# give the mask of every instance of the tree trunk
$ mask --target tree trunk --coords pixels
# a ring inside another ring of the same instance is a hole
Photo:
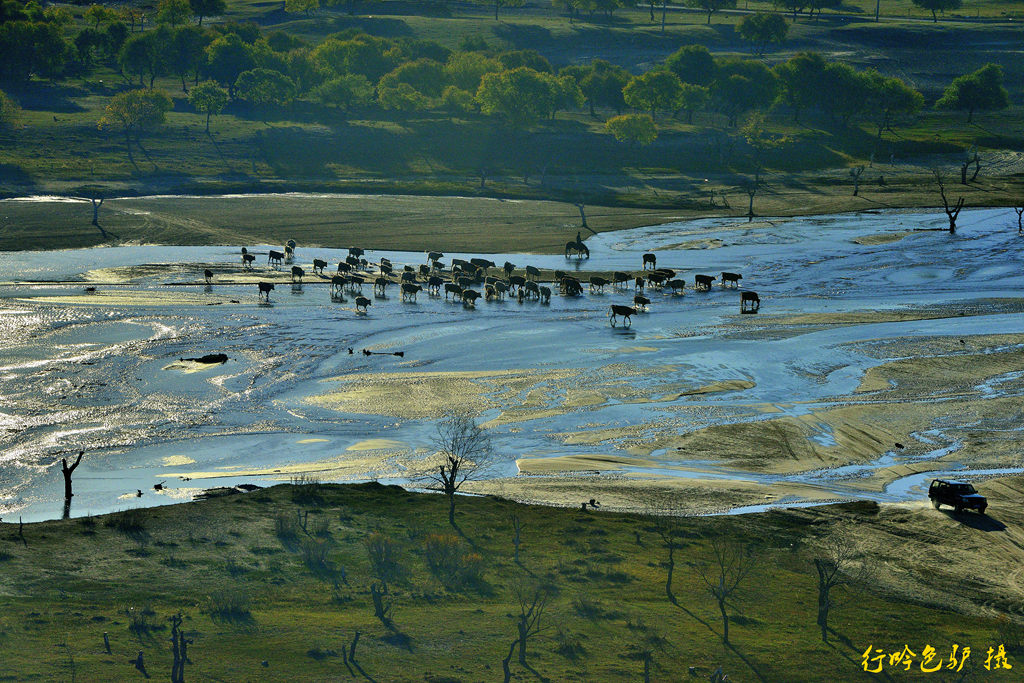
[[[456,526],[455,521],[455,502],[454,491],[450,492],[445,493],[447,494],[449,500],[449,504],[448,517],[450,525],[454,527]]]
[[[498,16],[499,4],[498,0],[496,0],[495,3],[495,13],[494,17],[496,22],[498,20]]]
[[[728,636],[729,622],[723,599],[718,601],[719,607],[722,616],[723,626],[723,641],[726,645],[729,643]]]
[[[101,196],[97,202],[97,198],[89,198],[92,204],[93,212],[92,225],[99,227],[98,218],[98,211],[104,200]]]
[[[668,568],[666,582],[666,593],[669,600],[674,604],[676,603],[676,599],[672,591],[672,585],[674,569],[674,545],[670,543],[669,547]]]
[[[650,683],[650,670],[651,658],[649,655],[645,655],[643,660],[644,666],[644,683]]]
[[[527,661],[526,657],[527,653],[526,646],[527,648],[527,626],[524,619],[522,617],[518,625],[517,625],[519,633],[519,650],[518,659],[519,663],[525,666],[527,665]]]
[[[509,683],[511,677],[511,673],[509,665],[515,648],[518,641],[514,640],[511,645],[508,654],[502,661],[502,665],[504,676],[504,683]]]
[[[209,135],[209,128],[212,112],[208,112],[207,114],[206,121],[206,128],[205,132]]]
[[[710,25],[711,21],[712,13],[711,11],[708,12],[707,21],[707,25]]]
[[[662,5],[661,31],[663,34],[665,31],[667,11],[667,0],[663,0]]]

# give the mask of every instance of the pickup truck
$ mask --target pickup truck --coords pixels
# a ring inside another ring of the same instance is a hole
[[[957,513],[961,512],[965,509],[974,509],[983,515],[987,507],[987,501],[985,497],[977,493],[976,489],[969,483],[959,481],[935,479],[931,483],[928,494],[933,506],[938,510],[941,504],[952,506]]]

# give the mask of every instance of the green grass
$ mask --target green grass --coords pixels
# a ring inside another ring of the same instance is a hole
[[[834,613],[834,642],[822,645],[815,623],[816,592],[809,543],[842,519],[871,523],[872,505],[855,505],[819,516],[814,526],[799,514],[778,513],[730,518],[680,519],[681,538],[673,587],[680,606],[671,604],[665,595],[665,552],[647,519],[638,516],[532,507],[489,498],[461,498],[456,511],[464,548],[483,557],[484,575],[478,583],[443,582],[432,574],[424,557],[424,539],[434,532],[450,534],[443,497],[368,484],[318,486],[316,506],[296,502],[292,486],[284,485],[250,494],[143,510],[137,519],[152,540],[146,551],[115,528],[74,519],[26,526],[27,548],[17,540],[15,525],[0,525],[0,548],[8,555],[0,575],[0,676],[21,680],[70,680],[72,655],[76,681],[120,680],[134,673],[127,662],[141,649],[153,678],[166,677],[171,662],[167,618],[180,611],[192,644],[186,676],[193,680],[324,680],[348,675],[338,653],[360,632],[356,663],[375,680],[494,680],[514,635],[514,585],[527,580],[546,584],[554,595],[542,622],[547,630],[531,642],[529,663],[542,678],[555,681],[638,680],[642,664],[627,657],[630,646],[654,635],[665,640],[654,655],[656,680],[679,680],[679,672],[695,665],[705,675],[719,665],[735,680],[853,680],[859,675],[861,652],[869,645],[899,649],[905,644],[975,643],[975,650],[997,638],[996,622],[915,603],[907,596],[860,593],[850,605]],[[721,620],[697,571],[710,561],[709,538],[724,535],[751,544],[760,565],[740,591],[730,630],[732,647],[720,643]],[[394,539],[405,575],[390,586],[394,625],[390,630],[374,618],[368,587],[373,580],[363,539],[373,531]],[[321,524],[328,549],[326,568],[310,569],[301,552],[282,545],[275,533],[275,519],[308,510],[308,522]],[[513,563],[508,514],[514,510],[524,520],[521,565]],[[518,681],[534,677],[512,660]],[[103,652],[101,633],[108,632],[113,654]]]

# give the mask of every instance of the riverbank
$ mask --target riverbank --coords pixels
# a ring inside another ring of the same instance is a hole
[[[19,680],[126,680],[138,675],[132,665],[141,651],[148,675],[162,679],[172,667],[170,617],[180,613],[189,645],[185,679],[314,681],[346,676],[389,681],[500,681],[502,662],[516,638],[516,618],[537,596],[543,606],[521,663],[515,653],[510,659],[512,677],[571,681],[639,679],[647,658],[655,679],[673,680],[691,666],[703,677],[719,667],[733,680],[844,681],[862,675],[861,654],[870,646],[889,653],[931,645],[945,657],[954,643],[973,648],[969,666],[982,671],[986,648],[1003,643],[1014,631],[1001,619],[1022,597],[1017,578],[1022,559],[1021,479],[1004,479],[987,486],[990,516],[935,511],[929,507],[864,503],[729,517],[667,518],[529,506],[489,497],[459,497],[454,530],[448,524],[445,498],[376,484],[324,485],[311,481],[189,503],[105,515],[24,525],[0,523],[0,640],[4,646],[0,675]],[[814,558],[822,556],[825,539],[856,532],[855,566],[871,566],[871,581],[840,592],[848,603],[832,612],[828,645],[817,628]],[[742,547],[752,562],[728,609],[730,646],[722,643],[722,618],[701,576],[715,572],[715,548]],[[386,621],[374,617],[374,591],[380,594],[384,572],[388,580],[381,603]],[[668,584],[666,537],[674,540],[676,567]],[[513,519],[520,525],[518,559],[513,541]],[[1021,666],[1011,642],[1010,665]]]

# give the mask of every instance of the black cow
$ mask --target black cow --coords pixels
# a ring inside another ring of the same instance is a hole
[[[451,293],[455,296],[461,296],[462,292],[462,288],[460,285],[453,283],[446,283],[444,286],[446,301],[448,298],[448,294]]]
[[[415,283],[417,278],[416,273],[411,271],[406,271],[401,274],[401,282],[406,283]]]
[[[510,277],[512,273],[516,267],[512,262],[506,261],[503,266],[503,270],[505,273],[506,278]]]
[[[760,301],[758,294],[752,291],[743,291],[741,294],[741,313],[755,313],[759,311]]]
[[[480,297],[480,293],[472,289],[467,289],[462,291],[461,299],[464,305],[475,306],[476,300]]]
[[[672,289],[673,293],[683,293],[685,286],[685,280],[681,279],[672,279],[667,282],[668,286]]]
[[[712,276],[698,274],[694,276],[694,287],[695,291],[710,291],[712,284],[716,277]]]
[[[541,303],[550,303],[551,291],[550,287],[544,286],[539,286],[539,299]]]
[[[363,256],[365,252],[362,248],[354,247],[350,247],[348,250],[348,254],[353,257],[357,258]]]
[[[390,284],[390,280],[385,277],[377,277],[374,282],[374,292],[384,296],[386,291],[386,287]]]
[[[652,270],[656,268],[656,255],[653,253],[645,253],[642,257],[642,265],[643,269],[647,268],[648,264],[650,264]]]
[[[319,259],[314,259],[312,263],[313,269],[315,275],[319,269],[319,273],[322,277],[323,273],[323,269],[328,265],[326,261]]]
[[[268,251],[268,264],[276,264],[280,265],[284,261],[285,254],[281,252],[273,250]]]
[[[649,307],[650,301],[647,297],[640,295],[634,295],[634,305],[638,310],[642,309],[645,310]]]
[[[296,278],[301,285],[302,279],[304,276],[304,269],[298,266],[292,266],[291,272],[291,276],[292,282],[296,282]]]
[[[742,279],[742,275],[737,273],[727,272],[721,272],[722,280],[722,286],[727,287],[731,283],[733,287],[738,288],[739,280]]]
[[[367,312],[367,307],[373,303],[367,298],[362,296],[358,296],[355,300],[356,311],[358,312],[361,307],[363,312]]]
[[[439,295],[441,286],[444,284],[444,280],[440,277],[436,276],[431,276],[428,280],[428,290],[431,295]]]
[[[496,264],[492,261],[486,259],[480,258],[470,258],[470,263],[480,269],[484,270],[485,274],[488,268],[496,267]]]
[[[591,276],[589,279],[589,288],[591,292],[595,292],[595,291],[603,293],[605,285],[609,284],[608,280],[602,277],[596,276]]]
[[[619,271],[613,272],[613,281],[616,288],[633,279],[633,277],[628,273]]]
[[[428,261],[435,262],[442,258],[443,258],[444,254],[442,252],[432,251],[427,253],[427,257]]]
[[[269,301],[269,294],[274,288],[274,283],[259,282],[258,285],[259,298],[265,298],[268,303]]]
[[[242,260],[243,264],[246,269],[251,269],[252,265],[256,258],[254,254],[242,253]]]
[[[509,278],[509,289],[512,290],[524,287],[526,283],[525,277],[521,276],[513,276]]]
[[[207,284],[211,284],[213,279],[213,272],[209,269],[204,269],[204,277]]]
[[[610,322],[613,327],[616,325],[616,320],[618,316],[622,316],[624,325],[627,327],[631,325],[631,316],[637,313],[637,309],[623,305],[618,305],[612,304],[609,309],[609,316]]]
[[[331,282],[331,293],[332,297],[340,294],[344,287],[348,282],[348,278],[340,275],[333,275]]]
[[[527,279],[536,281],[540,276],[540,270],[533,266],[528,265],[525,267],[525,271]]]
[[[403,301],[410,300],[415,301],[417,292],[422,291],[422,287],[419,285],[407,282],[403,282],[401,286],[402,297]]]
[[[525,291],[527,295],[531,295],[535,298],[539,300],[540,296],[539,288],[536,282],[531,281],[527,281],[521,291]]]

